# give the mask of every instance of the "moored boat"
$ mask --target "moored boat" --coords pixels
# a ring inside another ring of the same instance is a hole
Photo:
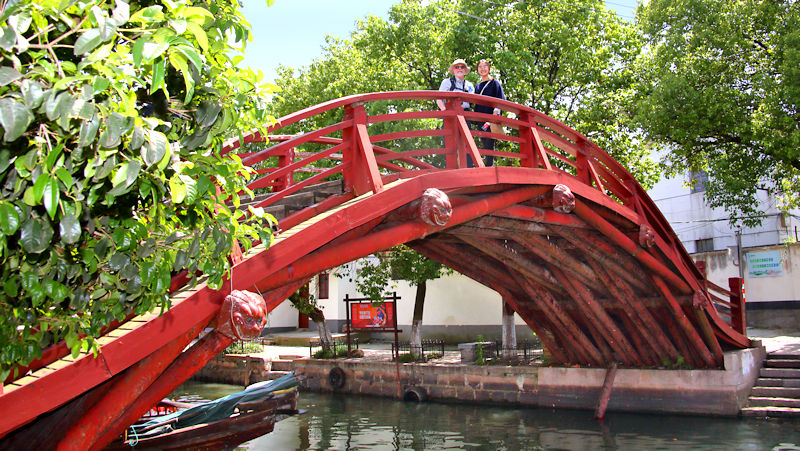
[[[105,449],[156,449],[160,450],[179,449],[219,449],[230,448],[268,433],[274,429],[275,422],[297,413],[297,380],[293,373],[275,380],[262,382],[249,386],[244,390],[213,401],[186,408],[166,415],[144,418],[146,420],[129,427],[122,440],[111,445]]]

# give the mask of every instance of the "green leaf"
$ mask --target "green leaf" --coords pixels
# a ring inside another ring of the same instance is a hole
[[[148,134],[147,140],[142,147],[140,153],[145,163],[148,167],[161,161],[165,157],[167,150],[167,140],[166,136],[159,132],[151,130]]]
[[[149,91],[151,95],[155,93],[158,89],[162,89],[164,86],[164,79],[166,71],[166,62],[164,58],[161,58],[153,64],[153,71],[152,82]]]
[[[35,254],[40,253],[48,248],[53,235],[53,231],[49,223],[41,218],[36,217],[34,218],[28,218],[23,224],[20,237],[20,243],[25,252]]]
[[[206,33],[204,29],[198,24],[192,21],[188,21],[187,26],[188,30],[195,36],[195,38],[203,52],[208,52],[208,38]]]
[[[179,204],[185,200],[186,194],[186,186],[177,174],[172,176],[169,181],[169,184],[171,199],[174,204]]]
[[[203,64],[199,54],[192,48],[184,45],[180,45],[176,47],[178,51],[180,51],[195,67],[198,71],[202,70]]]
[[[180,178],[183,182],[185,186],[185,202],[189,204],[194,203],[197,197],[198,193],[197,184],[195,180],[190,177],[186,175],[181,175]]]
[[[51,121],[56,121],[64,114],[69,112],[75,100],[70,92],[66,91],[54,96],[49,97],[44,103],[47,116]]]
[[[47,173],[43,173],[35,180],[33,188],[34,200],[36,204],[40,204],[43,198],[46,185],[50,179],[50,175]]]
[[[95,94],[106,90],[110,85],[111,81],[105,77],[99,76],[94,78],[92,86],[93,90]]]
[[[135,125],[133,131],[128,147],[132,150],[136,150],[140,148],[144,142],[144,129]]]
[[[76,40],[74,48],[74,55],[77,56],[85,55],[95,49],[103,40],[101,36],[101,30],[94,28],[85,32]]]
[[[222,110],[222,106],[216,102],[202,102],[198,107],[196,114],[197,122],[203,127],[209,127],[213,125]]]
[[[66,214],[62,219],[59,226],[60,238],[63,243],[68,244],[73,244],[78,242],[82,232],[80,223],[74,214]]]
[[[117,0],[116,5],[112,13],[112,18],[116,23],[119,26],[127,23],[130,18],[130,7],[128,3],[121,0]]]
[[[30,109],[34,109],[41,105],[43,97],[43,91],[41,85],[36,81],[34,80],[24,79],[21,84],[20,89],[23,96],[23,100]]]
[[[156,58],[162,55],[170,47],[168,43],[164,42],[163,43],[159,43],[152,41],[147,41],[143,44],[142,55],[143,61],[146,63],[150,63]]]
[[[13,141],[20,137],[26,130],[29,125],[33,120],[34,116],[26,105],[12,98],[0,98],[0,123],[5,131],[4,137],[4,141],[9,142]]]
[[[130,17],[129,21],[132,22],[144,23],[163,20],[162,6],[158,5],[154,5],[140,10],[135,13]]]
[[[100,119],[96,116],[91,119],[92,120],[82,122],[80,127],[78,147],[81,148],[86,147],[93,143],[97,134],[100,124]]]
[[[3,201],[4,202],[0,202],[0,227],[5,235],[12,235],[18,230],[19,226],[20,218],[16,209],[12,203]]]
[[[144,44],[150,39],[146,37],[141,37],[135,41],[132,50],[132,54],[135,67],[140,67],[143,58]]]
[[[72,175],[64,168],[60,167],[55,170],[55,174],[58,178],[64,185],[67,192],[72,187],[73,181]]]
[[[129,131],[133,124],[133,119],[115,112],[105,120],[105,131],[101,134],[99,142],[100,146],[106,148],[115,148],[119,146],[121,142],[121,137]]]
[[[0,87],[8,85],[10,83],[23,77],[23,75],[13,68],[6,66],[0,66]]]
[[[6,51],[10,52],[13,48],[17,41],[17,34],[11,27],[8,26],[0,28],[0,48]]]
[[[48,178],[45,184],[43,194],[44,205],[51,219],[54,219],[56,213],[58,208],[60,197],[60,192],[57,181],[53,178],[48,176]]]
[[[124,269],[130,262],[130,257],[126,254],[122,252],[117,252],[119,253],[114,254],[109,261],[109,268],[113,271],[120,271]]]
[[[51,151],[49,151],[45,159],[45,171],[51,171],[62,152],[64,147],[64,143],[62,141],[56,148]]]

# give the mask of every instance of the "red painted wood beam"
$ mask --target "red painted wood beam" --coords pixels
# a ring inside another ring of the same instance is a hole
[[[519,279],[526,289],[531,301],[539,305],[540,309],[555,321],[560,326],[559,330],[567,337],[566,342],[567,346],[575,349],[579,354],[581,359],[578,363],[600,366],[603,362],[601,352],[583,332],[581,326],[572,320],[572,319],[564,310],[559,302],[543,287],[530,280],[526,280],[521,273]]]
[[[104,428],[102,435],[98,436],[88,449],[93,450],[100,450],[118,437],[128,426],[136,421],[154,405],[164,398],[179,385],[187,380],[234,341],[233,339],[213,329],[188,349],[179,355],[153,383],[149,385],[144,393],[135,392],[139,395],[112,424]]]
[[[681,279],[668,268],[663,265],[628,237],[602,218],[581,201],[576,199],[576,206],[574,212],[585,221],[596,228],[613,242],[629,253],[655,273],[662,277],[671,285],[677,288],[681,293],[690,294],[692,291],[687,283]]]
[[[569,229],[553,226],[548,226],[587,256],[599,262],[604,266],[642,292],[647,293],[655,291],[645,283],[646,275],[629,254],[625,253],[582,230]]]
[[[668,306],[679,326],[685,335],[693,349],[700,353],[702,361],[706,366],[713,367],[716,365],[715,359],[692,324],[689,320],[663,280],[659,277],[654,275],[653,280],[667,302]]]
[[[614,350],[617,357],[627,364],[631,365],[642,366],[641,358],[636,350],[622,334],[618,326],[602,307],[598,304],[590,290],[575,279],[571,278],[558,268],[550,266],[551,271],[578,303],[583,308],[598,322],[597,328],[604,338]]]
[[[154,353],[133,366],[113,379],[112,384],[105,397],[85,411],[78,422],[69,429],[59,441],[58,449],[69,450],[83,450],[88,449],[109,425],[114,423],[126,410],[129,405],[168,367],[183,350],[202,330],[204,325],[198,324]]]
[[[543,187],[523,187],[501,193],[460,206],[454,207],[450,220],[446,226],[432,226],[420,221],[412,221],[389,227],[343,244],[315,252],[303,257],[262,279],[257,284],[260,290],[264,291],[304,277],[309,277],[319,272],[376,252],[388,249],[407,242],[448,228],[487,214],[497,209],[522,201],[539,194],[543,191]]]
[[[643,336],[658,355],[660,360],[666,360],[677,361],[679,355],[678,351],[665,335],[662,329],[638,296],[634,292],[630,285],[607,269],[602,263],[590,258],[589,262],[605,285],[610,294],[616,298],[632,312],[631,316],[636,328],[643,332]]]

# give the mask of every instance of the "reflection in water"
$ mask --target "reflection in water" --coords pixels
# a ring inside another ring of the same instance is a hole
[[[566,450],[605,449],[721,449],[768,450],[781,446],[781,450],[800,449],[800,420],[763,420],[608,413],[604,422],[595,421],[590,411],[555,410],[430,403],[417,404],[399,402],[386,398],[324,394],[301,392],[299,408],[309,411],[303,415],[289,418],[278,423],[272,433],[241,445],[241,449],[305,450],[408,449],[424,450],[439,449],[559,449]],[[192,394],[208,400],[241,390],[237,386],[189,383],[180,387],[176,394],[185,395]]]

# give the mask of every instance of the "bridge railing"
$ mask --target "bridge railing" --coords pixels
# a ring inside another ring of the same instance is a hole
[[[653,229],[656,246],[663,255],[653,254],[665,267],[673,266],[687,283],[680,291],[685,295],[700,291],[711,301],[712,296],[701,282],[703,277],[664,217],[644,190],[629,172],[613,158],[585,136],[539,111],[508,101],[475,94],[433,91],[400,91],[361,94],[335,99],[282,117],[267,129],[267,137],[253,132],[224,145],[223,152],[236,152],[244,143],[271,141],[270,146],[262,150],[243,153],[238,150],[244,164],[257,168],[257,176],[247,185],[252,189],[269,190],[270,195],[258,201],[253,207],[267,207],[300,190],[323,181],[341,178],[348,196],[335,196],[309,209],[302,210],[281,221],[281,228],[288,228],[354,196],[381,191],[384,185],[396,180],[430,172],[466,168],[468,155],[478,168],[484,166],[481,154],[504,158],[498,165],[511,165],[562,173],[598,190],[613,201],[626,207],[636,215],[627,215],[630,219]],[[462,110],[462,101],[501,109],[505,115],[499,116]],[[487,122],[499,123],[506,132],[501,134],[470,129],[470,122],[481,124]],[[497,150],[478,148],[476,138],[492,138],[511,145],[500,145]],[[446,107],[443,111],[438,108],[436,100],[444,100]]]
[[[268,129],[269,137],[256,133],[245,135],[242,141],[232,141],[225,146],[224,152],[236,151],[243,143],[270,141],[274,145],[259,151],[239,154],[245,164],[258,168],[258,174],[249,185],[250,189],[269,188],[274,194],[256,205],[266,207],[307,186],[334,178],[343,177],[345,188],[357,195],[370,191],[379,192],[384,184],[419,171],[435,171],[467,167],[467,154],[480,168],[483,164],[480,154],[506,158],[506,164],[564,172],[607,194],[625,205],[638,210],[636,183],[632,176],[610,156],[580,133],[536,110],[511,102],[475,94],[433,91],[401,91],[362,94],[337,99],[284,116]],[[294,135],[285,134],[286,128],[301,126],[315,116],[329,115],[338,112],[340,121]],[[461,109],[461,102],[477,103],[501,109],[505,114],[500,117]],[[498,150],[480,149],[474,139],[482,137],[513,143]],[[470,129],[470,123],[498,122],[508,133],[500,134]],[[402,141],[410,142],[426,137],[436,138],[427,142],[438,142],[441,146],[398,145]],[[323,149],[310,152],[297,151],[310,144],[323,145]],[[387,124],[392,131],[376,134],[377,124]],[[420,110],[397,107],[415,101]],[[436,105],[437,98],[446,101],[446,110],[439,110]],[[427,120],[428,128],[418,128],[421,120]],[[305,173],[301,181],[295,174]]]

